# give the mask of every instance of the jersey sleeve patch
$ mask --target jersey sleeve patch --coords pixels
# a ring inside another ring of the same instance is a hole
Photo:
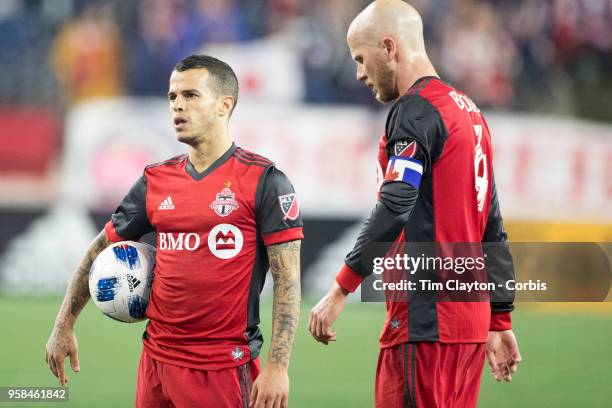
[[[300,208],[297,195],[291,183],[284,173],[272,166],[263,174],[258,187],[256,209],[256,219],[258,231],[266,242],[276,242],[276,236],[266,236],[269,234],[294,228],[302,228],[303,224]]]
[[[394,146],[394,156],[406,157],[411,158],[415,158],[418,151],[418,144],[414,141],[402,140],[396,142]]]
[[[296,192],[284,195],[278,196],[280,208],[284,216],[283,220],[288,220],[295,221],[298,217],[300,213],[299,209],[299,205]]]
[[[385,177],[385,181],[400,181],[409,184],[415,188],[419,188],[423,172],[423,163],[420,161],[412,158],[400,156],[392,156],[389,161]]]

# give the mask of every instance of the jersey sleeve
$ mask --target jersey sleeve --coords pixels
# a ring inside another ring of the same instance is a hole
[[[410,95],[402,98],[394,105],[388,115],[386,125],[388,165],[380,191],[378,203],[362,227],[356,243],[350,253],[346,256],[344,265],[336,277],[338,284],[352,293],[372,271],[364,265],[363,259],[366,245],[373,243],[389,243],[394,241],[410,218],[417,202],[421,178],[429,172],[436,154],[438,142],[444,126],[437,110],[426,100],[419,96]]]
[[[144,235],[154,230],[148,218],[146,208],[146,194],[147,186],[144,174],[136,181],[113,214],[105,226],[106,235],[110,241],[115,242],[126,240],[137,240]]]
[[[303,238],[303,223],[297,194],[287,176],[274,166],[269,166],[261,177],[256,194],[256,219],[258,231],[266,247]]]
[[[440,135],[447,134],[443,131],[444,124],[438,110],[428,101],[419,95],[407,95],[399,99],[391,109],[388,115],[385,127],[387,138],[387,152],[390,162],[396,158],[410,159],[420,162],[423,168],[422,174],[430,172],[432,164],[438,157],[441,150]]]
[[[492,183],[491,199],[487,223],[483,237],[483,248],[491,250],[486,251],[489,255],[486,259],[486,265],[488,281],[504,288],[507,281],[515,279],[515,271],[512,256],[509,250],[508,238],[503,223],[495,183],[493,178]],[[513,307],[514,291],[506,291],[501,294],[502,299],[491,298],[491,317],[490,330],[495,331],[508,330],[512,328],[510,313],[515,308]],[[497,292],[495,290],[493,297]]]

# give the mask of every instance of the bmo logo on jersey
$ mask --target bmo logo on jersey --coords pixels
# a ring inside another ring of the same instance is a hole
[[[200,236],[195,233],[164,233],[160,232],[157,236],[159,249],[167,251],[195,251],[200,245]]]
[[[239,228],[231,224],[219,224],[210,231],[208,238],[208,246],[212,254],[221,259],[230,259],[236,256],[242,249],[244,240],[242,233]]]

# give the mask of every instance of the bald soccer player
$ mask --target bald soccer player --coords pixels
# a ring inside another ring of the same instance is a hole
[[[357,79],[370,88],[379,102],[392,103],[379,149],[379,199],[328,293],[310,312],[309,329],[316,340],[327,344],[337,338],[331,327],[343,309],[347,298],[373,270],[363,262],[366,245],[378,242],[430,242],[434,243],[493,242],[502,248],[487,264],[487,274],[494,270],[502,280],[514,278],[513,262],[508,247],[492,173],[492,152],[489,130],[481,112],[467,96],[440,80],[426,53],[421,17],[413,7],[399,0],[378,0],[371,4],[356,17],[348,29],[347,41],[357,66]],[[441,302],[434,299],[428,302],[387,302],[387,317],[380,339],[381,347],[376,375],[375,396],[376,407],[476,407],[485,355],[496,379],[510,381],[521,359],[511,323],[512,302]]]

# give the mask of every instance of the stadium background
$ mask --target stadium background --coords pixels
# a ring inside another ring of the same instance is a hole
[[[300,196],[307,237],[303,243],[304,311],[291,368],[293,407],[371,407],[378,334],[384,317],[384,305],[352,303],[338,322],[339,342],[324,349],[309,338],[305,323],[310,306],[328,286],[375,200],[375,150],[386,112],[354,78],[354,66],[345,44],[345,28],[366,2],[355,0],[142,0],[138,1],[4,0],[0,3],[0,364],[0,386],[49,386],[56,383],[44,362],[43,350],[66,284],[83,251],[146,164],[163,159],[183,150],[174,140],[165,99],[169,71],[179,58],[201,50],[229,62],[238,73],[242,96],[229,128],[240,145],[271,157],[291,178]],[[612,2],[605,0],[524,0],[518,1],[422,0],[412,2],[423,15],[430,56],[442,77],[471,96],[486,113],[493,134],[496,177],[510,239],[523,242],[612,241]],[[525,362],[511,385],[495,384],[485,372],[480,406],[607,406],[612,397],[608,376],[612,365],[612,309],[609,303],[521,304],[514,319]],[[118,325],[88,305],[77,325],[82,373],[70,375],[71,406],[129,406],[133,399],[142,325]],[[262,312],[264,333],[269,333],[270,301]]]

